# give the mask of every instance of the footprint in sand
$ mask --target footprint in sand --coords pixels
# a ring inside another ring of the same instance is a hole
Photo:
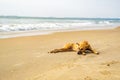
[[[17,63],[12,66],[14,67],[19,67],[23,65],[25,63],[23,62],[19,62],[21,63]]]
[[[92,80],[92,78],[88,76],[83,79],[85,80]]]
[[[66,72],[78,66],[79,65],[77,65],[74,63],[63,63],[65,64],[60,64],[55,67],[52,69],[44,73],[38,75],[33,78],[32,80],[55,80]]]
[[[69,66],[65,65],[61,65],[60,67],[50,70],[44,73],[37,76],[36,77],[34,80],[50,80],[48,79],[54,80],[63,74],[64,74],[64,72],[68,71],[73,68],[75,67],[72,65],[67,65]]]
[[[111,60],[113,61],[106,62],[101,64],[103,65],[110,66],[114,64],[120,63],[119,61]]]
[[[111,75],[111,72],[106,70],[104,70],[99,72],[103,75]]]

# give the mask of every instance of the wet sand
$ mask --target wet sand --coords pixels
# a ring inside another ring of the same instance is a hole
[[[48,35],[33,36],[25,37],[21,37],[5,39],[0,39],[0,80],[120,80],[120,53],[119,55],[120,49],[120,28],[115,28],[117,29],[103,30],[99,30],[81,31],[61,32],[56,33]],[[60,48],[65,44],[69,42],[79,42],[84,40],[87,40],[92,46],[94,48],[101,54],[97,55],[93,54],[88,54],[85,56],[81,55],[77,55],[77,53],[75,52],[65,52],[54,54],[48,54],[48,50],[49,51],[56,48]]]

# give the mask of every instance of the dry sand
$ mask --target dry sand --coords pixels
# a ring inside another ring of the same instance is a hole
[[[120,80],[120,28],[116,28],[118,29],[106,30],[99,30],[83,31],[63,32],[56,33],[49,35],[34,36],[28,37],[11,38],[7,39],[0,39],[0,80]],[[76,52],[65,52],[54,54],[48,54],[47,52],[55,48],[59,48],[63,46],[65,44],[69,42],[79,42],[83,40],[87,40],[91,44],[93,48],[100,52],[100,55],[91,54],[87,54],[86,56],[81,55],[77,55]]]

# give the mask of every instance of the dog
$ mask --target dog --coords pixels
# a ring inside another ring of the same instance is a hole
[[[69,43],[65,44],[63,48],[57,49],[55,49],[47,53],[54,53],[63,52],[74,51],[78,53],[76,54],[81,54],[86,55],[86,53],[90,52],[95,54],[99,54],[99,52],[98,52],[93,49],[92,48],[88,42],[89,41],[82,41],[79,43]]]

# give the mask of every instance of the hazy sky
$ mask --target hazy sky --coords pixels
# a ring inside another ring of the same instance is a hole
[[[31,16],[48,17],[120,17],[120,0],[0,0],[0,15],[10,15],[27,16]]]

